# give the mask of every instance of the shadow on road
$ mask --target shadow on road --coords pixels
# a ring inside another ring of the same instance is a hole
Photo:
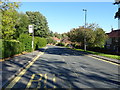
[[[88,53],[80,51],[72,50],[68,48],[60,47],[52,47],[47,49],[46,49],[45,53],[48,54],[60,55],[67,56],[83,56],[88,54]],[[44,49],[39,49],[39,51],[44,51]]]
[[[43,77],[41,81],[35,82],[34,81],[32,86],[31,84],[31,88],[36,88],[39,82],[40,84],[41,82],[41,88],[44,88],[45,85],[47,88],[53,88],[53,86],[56,86],[58,88],[81,88],[85,89],[82,87],[89,88],[110,88],[112,87],[117,88],[119,86],[120,82],[115,79],[116,75],[117,77],[118,75],[102,72],[101,70],[97,69],[95,69],[95,68],[88,65],[87,68],[89,68],[89,71],[93,71],[91,73],[87,73],[80,71],[79,72],[74,70],[74,69],[69,68],[65,62],[61,61],[58,59],[49,58],[49,62],[47,57],[41,57],[40,59],[36,61],[34,65],[27,71],[26,75],[23,76],[24,79],[22,80],[26,80],[27,78],[28,82],[31,78],[32,74],[43,74],[43,75],[47,73],[48,78],[47,79],[47,83],[43,83],[45,82],[45,78]],[[53,82],[52,78],[56,77],[54,78],[56,78],[56,82]],[[40,77],[38,76],[35,78],[39,79]],[[30,76],[29,78],[27,77]],[[36,68],[37,67],[39,68]]]

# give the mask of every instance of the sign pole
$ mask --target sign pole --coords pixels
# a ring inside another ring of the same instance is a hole
[[[33,50],[34,52],[34,29],[33,25],[29,25],[28,27],[29,29],[29,33],[32,33],[32,53],[34,56]]]
[[[33,28],[32,39],[32,50],[34,51],[34,30]],[[34,52],[33,53],[34,56]]]

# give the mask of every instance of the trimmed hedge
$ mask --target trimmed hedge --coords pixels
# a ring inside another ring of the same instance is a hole
[[[16,40],[2,40],[2,57],[0,58],[4,58],[12,56],[16,54],[18,54],[22,52],[23,50],[23,44],[20,42]]]
[[[19,40],[4,40],[0,39],[0,50],[3,52],[0,52],[1,55],[0,56],[1,60],[3,58],[10,57],[16,54],[22,53],[24,51],[31,52],[32,50],[32,44],[31,46],[32,41],[32,37],[26,34],[21,34],[19,38],[17,39]],[[35,37],[34,40],[34,49],[38,49],[42,47],[45,47],[47,43],[47,40],[45,38]]]
[[[18,39],[23,45],[23,51],[31,52],[32,50],[32,37],[27,34],[21,34]]]

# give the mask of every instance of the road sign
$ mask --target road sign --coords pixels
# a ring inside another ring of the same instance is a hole
[[[29,33],[33,33],[33,25],[29,25],[28,27],[29,31]]]

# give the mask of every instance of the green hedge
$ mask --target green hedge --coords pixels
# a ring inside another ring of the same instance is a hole
[[[35,49],[42,48],[40,47],[45,47],[47,43],[47,40],[45,38],[35,37],[34,40],[34,45]]]
[[[32,50],[32,37],[27,34],[21,34],[18,39],[23,45],[23,49],[24,47],[23,51],[31,52]]]
[[[0,58],[4,58],[12,56],[16,54],[18,54],[22,52],[23,50],[23,44],[20,42],[16,40],[2,40],[2,57]]]
[[[32,44],[31,46],[32,41],[32,37],[26,34],[21,34],[19,38],[17,39],[19,40],[4,40],[0,39],[0,50],[3,52],[0,52],[0,58],[4,58],[12,56],[16,54],[18,54],[24,51],[30,52],[31,50],[32,52]],[[45,47],[47,43],[47,40],[45,38],[35,37],[34,40],[34,49],[39,49],[37,48]]]

